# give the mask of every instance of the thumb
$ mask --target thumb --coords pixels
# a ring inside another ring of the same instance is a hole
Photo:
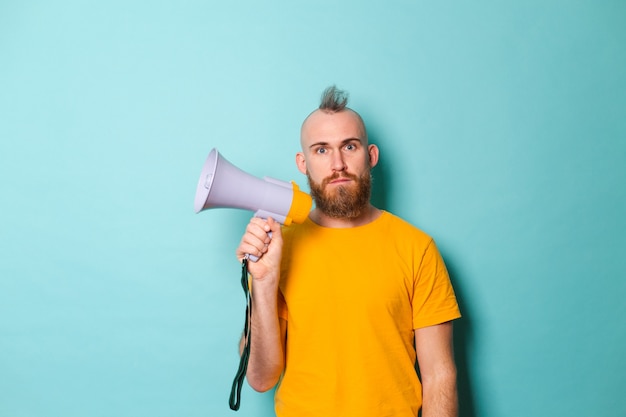
[[[282,224],[270,217],[267,220],[269,227],[270,225],[270,230],[272,234],[272,239],[273,239],[277,238],[282,239]]]

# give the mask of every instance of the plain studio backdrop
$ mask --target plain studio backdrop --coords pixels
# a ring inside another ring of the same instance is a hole
[[[194,214],[193,201],[201,166],[213,146],[235,165],[252,174],[296,181],[307,191],[306,180],[294,167],[301,121],[317,106],[320,92],[331,83],[350,92],[350,105],[361,113],[382,156],[374,175],[375,204],[412,222],[435,238],[449,267],[464,316],[456,325],[455,341],[462,417],[573,416],[626,416],[626,302],[626,3],[622,1],[316,1],[42,1],[4,0],[0,10],[0,417],[70,417],[273,416],[272,393],[259,394],[246,387],[238,414],[228,408],[228,394],[238,363],[237,343],[242,330],[245,306],[234,252],[251,212],[223,209]]]

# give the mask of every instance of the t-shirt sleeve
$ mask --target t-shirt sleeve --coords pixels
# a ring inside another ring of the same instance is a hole
[[[443,323],[461,317],[456,298],[445,264],[433,240],[431,240],[418,262],[414,283],[412,303],[413,315],[413,328],[415,329]]]

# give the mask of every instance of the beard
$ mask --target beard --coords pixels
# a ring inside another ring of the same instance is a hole
[[[307,176],[312,198],[315,202],[317,208],[324,214],[329,217],[339,219],[354,219],[359,217],[368,208],[371,194],[371,173],[368,169],[362,176],[346,173],[342,175],[336,173],[331,176],[324,179],[321,183],[314,182],[307,171]],[[332,190],[327,190],[327,187],[330,182],[339,178],[349,178],[355,182],[348,186],[338,185]]]

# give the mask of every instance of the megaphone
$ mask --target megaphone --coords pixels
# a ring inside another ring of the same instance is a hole
[[[236,208],[249,210],[255,212],[255,216],[265,218],[271,217],[284,225],[289,225],[293,222],[298,223],[304,222],[307,217],[312,205],[312,200],[309,195],[299,190],[297,184],[282,181],[268,177],[260,179],[245,172],[236,167],[220,155],[214,147],[209,154],[203,166],[196,190],[194,208],[196,213],[213,208]],[[229,403],[232,410],[238,410],[242,385],[246,372],[250,349],[249,317],[247,308],[245,329],[247,329],[246,341],[237,374],[233,383]],[[243,263],[245,268],[243,273],[242,283],[250,304],[250,293],[248,289],[247,274],[247,263]],[[245,255],[249,259],[256,263],[258,257],[251,255]]]
[[[261,179],[246,173],[232,164],[219,154],[215,147],[210,152],[204,164],[197,186],[194,207],[196,213],[213,208],[235,208],[253,211],[257,217],[266,218],[271,217],[282,224],[289,226],[292,222],[302,223],[307,217],[312,205],[312,198],[306,193],[301,191],[295,182],[286,182],[268,177]]]

